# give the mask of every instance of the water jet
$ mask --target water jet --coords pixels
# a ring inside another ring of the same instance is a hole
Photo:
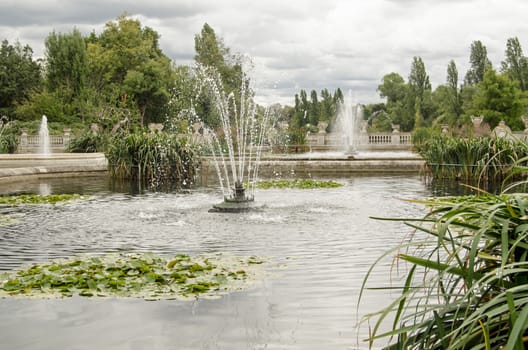
[[[208,145],[210,154],[219,180],[224,199],[221,203],[214,205],[210,212],[220,212],[233,213],[249,211],[259,208],[254,201],[255,184],[258,176],[259,164],[262,151],[262,146],[267,132],[270,115],[268,109],[262,117],[257,114],[257,106],[253,99],[254,94],[250,87],[248,78],[244,78],[237,98],[234,93],[225,94],[220,76],[217,71],[211,68],[202,66],[197,68],[203,85],[202,90],[210,91],[216,110],[220,113],[221,127],[215,130],[208,126],[204,125],[203,134]]]

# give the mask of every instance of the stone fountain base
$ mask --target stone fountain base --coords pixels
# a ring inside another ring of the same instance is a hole
[[[209,212],[234,213],[238,213],[258,210],[262,207],[255,204],[254,200],[242,201],[233,201],[226,198],[224,201],[218,204],[213,205],[213,208],[209,209]]]
[[[233,194],[229,197],[225,197],[223,202],[215,205],[208,211],[211,212],[238,213],[257,210],[262,207],[258,205],[254,202],[254,196],[245,196],[245,189],[241,182],[237,182],[233,190]]]

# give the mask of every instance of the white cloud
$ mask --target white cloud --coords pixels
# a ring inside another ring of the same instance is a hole
[[[269,103],[293,103],[293,97],[301,88],[307,90],[327,88],[332,91],[339,87],[344,91],[351,89],[358,99],[368,103],[380,100],[375,89],[385,74],[395,71],[407,79],[413,56],[422,56],[434,87],[445,82],[447,64],[452,58],[457,63],[460,81],[468,68],[469,50],[472,41],[481,40],[488,50],[488,56],[496,67],[500,65],[508,38],[516,36],[528,51],[528,23],[524,17],[528,10],[528,2],[520,0],[451,0],[447,1],[419,0],[372,0],[366,1],[332,0],[321,1],[291,0],[246,1],[240,0],[215,1],[211,0],[160,0],[153,3],[124,0],[95,0],[88,2],[61,0],[5,0],[0,3],[0,31],[5,39],[31,45],[37,57],[43,55],[45,38],[51,31],[68,32],[75,26],[84,33],[102,30],[105,22],[112,20],[125,11],[138,17],[143,25],[151,27],[161,35],[160,44],[165,53],[179,64],[190,64],[194,56],[194,37],[207,21],[232,51],[250,55],[255,65],[253,73],[259,101]]]

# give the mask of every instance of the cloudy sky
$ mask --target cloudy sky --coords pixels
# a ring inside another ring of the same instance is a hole
[[[301,88],[308,91],[326,88],[333,92],[338,86],[345,92],[350,91],[356,102],[369,103],[381,101],[376,89],[385,73],[397,72],[407,80],[413,56],[421,56],[434,88],[445,82],[447,65],[451,59],[455,60],[461,81],[468,69],[470,46],[473,41],[480,40],[487,47],[488,56],[497,69],[503,59],[507,38],[518,37],[524,50],[528,55],[528,0],[265,0],[166,0],[146,1],[124,0],[1,0],[0,5],[0,40],[7,39],[11,44],[16,40],[33,48],[35,57],[43,57],[45,37],[52,31],[68,33],[75,27],[85,34],[102,31],[105,23],[126,12],[140,20],[142,25],[151,27],[161,35],[160,43],[164,53],[180,64],[192,64],[194,53],[194,37],[207,21],[232,51],[250,56],[254,64],[252,75],[259,102],[293,104],[293,97]]]

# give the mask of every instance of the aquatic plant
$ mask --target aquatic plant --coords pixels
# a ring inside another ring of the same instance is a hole
[[[152,188],[157,188],[165,186],[188,187],[193,183],[198,165],[198,158],[196,150],[187,140],[176,135],[163,133],[134,133],[111,138],[106,153],[109,163],[110,171],[114,177],[135,179],[140,183],[145,183]]]
[[[78,153],[85,153],[104,152],[110,136],[100,133],[95,134],[91,132],[86,132],[79,135],[71,140],[66,150],[67,152]]]
[[[528,156],[528,146],[522,141],[514,141],[501,138],[491,138],[487,137],[467,138],[448,137],[443,135],[434,137],[422,142],[417,149],[420,155],[425,159],[428,173],[434,178],[444,178],[471,181],[481,180],[483,182],[490,180],[501,181],[511,174],[515,166],[521,165],[519,161]]]
[[[263,260],[256,257],[240,257],[221,254],[204,255],[192,257],[185,254],[178,254],[171,258],[166,258],[152,253],[111,254],[103,256],[81,256],[64,259],[59,259],[46,263],[34,264],[21,270],[0,275],[0,297],[18,297],[35,298],[68,297],[75,295],[87,297],[124,297],[143,298],[148,300],[167,299],[194,299],[199,296],[213,297],[232,291],[246,289],[259,277]]]
[[[55,204],[61,202],[79,199],[83,199],[84,197],[78,194],[57,194],[47,195],[25,194],[20,195],[8,196],[0,196],[0,205],[7,205],[14,206],[12,205],[31,204]]]
[[[331,180],[325,181],[326,180],[303,179],[285,179],[283,180],[261,180],[256,183],[256,187],[262,189],[279,188],[306,189],[329,188],[334,188],[344,186],[336,181]]]
[[[402,271],[404,263],[408,264],[407,274],[403,276],[401,284],[392,286],[391,290],[401,290],[400,296],[384,309],[367,316],[367,320],[375,320],[371,333],[370,344],[383,339],[389,339],[388,349],[499,349],[516,350],[525,349],[528,343],[528,195],[524,193],[513,193],[496,195],[484,193],[474,196],[438,198],[415,201],[428,207],[430,211],[424,218],[410,219],[384,219],[403,221],[416,231],[402,245],[387,252],[384,257],[397,253],[398,271]],[[392,330],[382,332],[382,324],[392,318]],[[365,278],[361,293],[366,293],[368,280],[375,263]]]

